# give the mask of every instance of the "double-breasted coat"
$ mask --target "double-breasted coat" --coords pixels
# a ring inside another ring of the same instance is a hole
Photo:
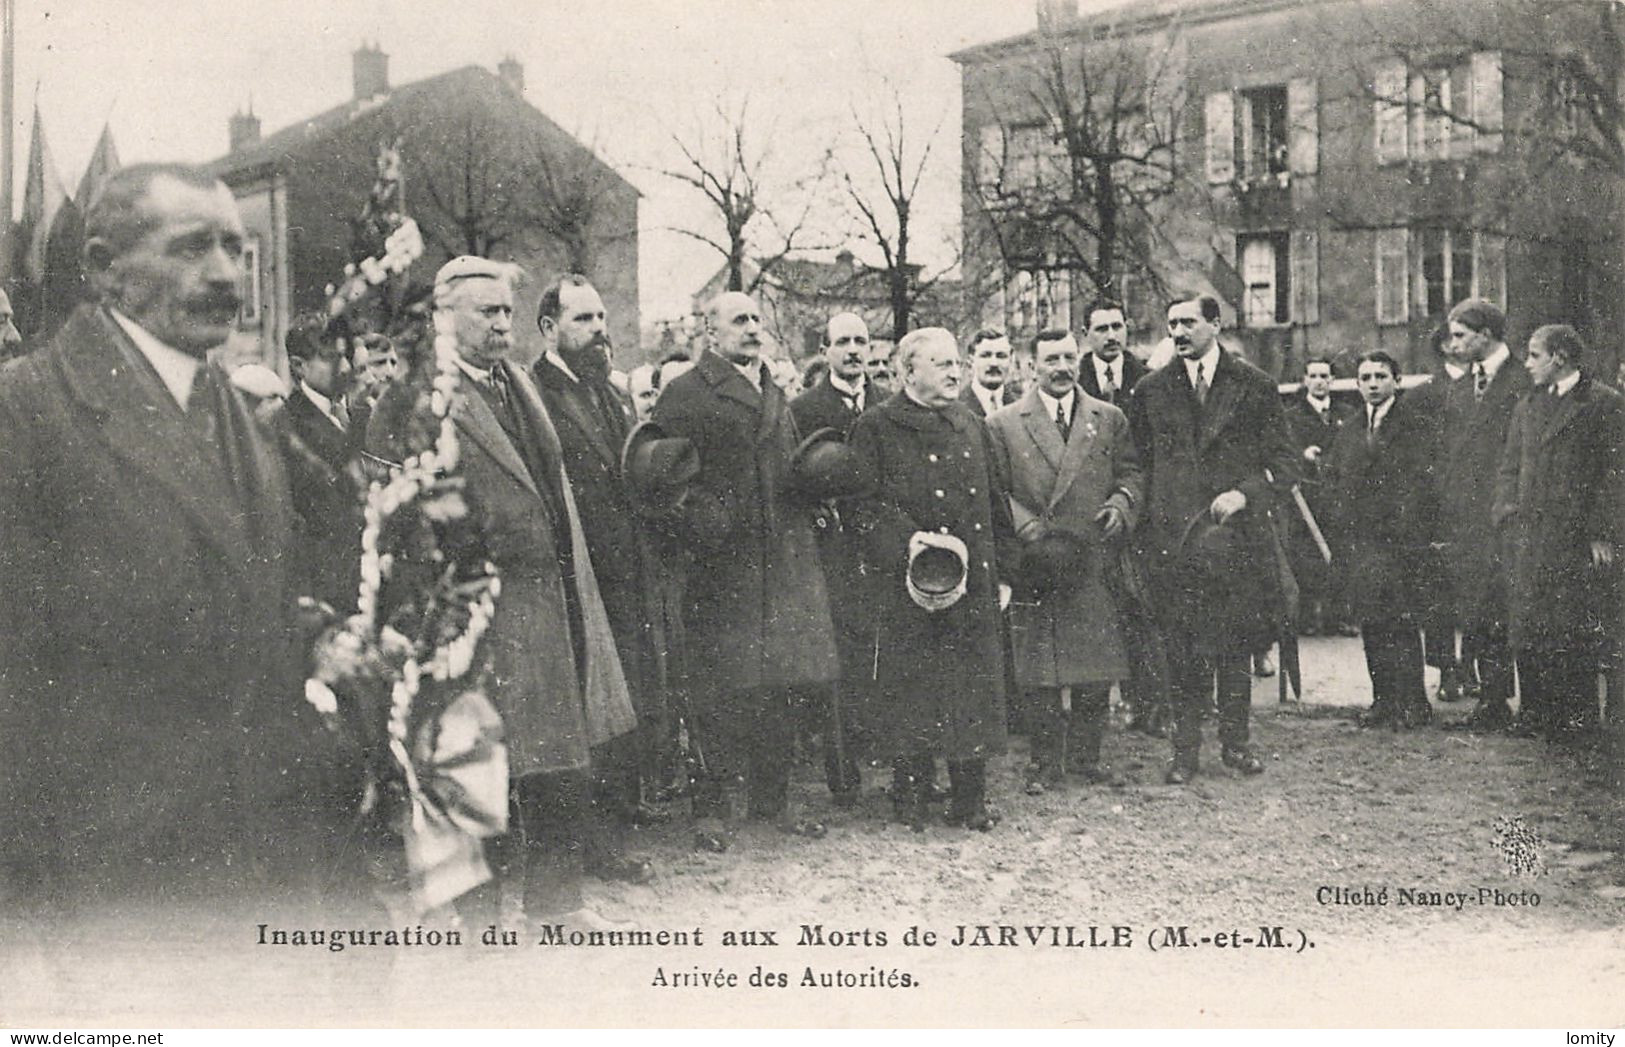
[[[901,392],[857,420],[850,442],[863,492],[853,500],[850,521],[858,533],[864,567],[875,579],[876,646],[872,665],[877,685],[863,719],[880,747],[898,756],[930,752],[958,760],[979,759],[1002,751],[1005,743],[1005,670],[997,591],[1002,571],[1019,556],[1009,510],[994,473],[991,440],[984,425],[962,403],[929,410]],[[953,534],[966,544],[969,558],[966,595],[951,608],[933,613],[922,609],[908,597],[905,582],[910,538],[917,530]]]
[[[500,418],[490,397],[465,376],[452,410],[460,447],[459,466],[488,556],[500,572],[501,587],[495,614],[483,641],[491,659],[490,698],[502,718],[511,778],[587,768],[590,749],[636,727],[635,717],[554,428],[537,389],[522,369],[505,367],[509,405]],[[402,434],[419,391],[412,382],[394,384],[375,408],[366,439],[375,454],[397,462],[405,451]]]
[[[1125,414],[1115,406],[1076,389],[1069,438],[1064,442],[1035,385],[1015,404],[1000,409],[987,419],[997,472],[1004,482],[1017,535],[1024,541],[1033,541],[1052,528],[1062,528],[1082,537],[1090,548],[1086,573],[1037,598],[1018,596],[1009,608],[1016,682],[1022,687],[1059,687],[1120,680],[1129,673],[1115,600],[1105,580],[1105,567],[1128,535],[1106,542],[1094,517],[1106,506],[1115,506],[1132,529],[1144,498],[1144,480]]]
[[[1178,358],[1138,382],[1127,413],[1147,477],[1147,500],[1138,535],[1162,625],[1211,651],[1259,649],[1277,636],[1284,606],[1282,560],[1278,536],[1269,516],[1276,511],[1275,486],[1291,484],[1299,475],[1274,381],[1226,348],[1221,350],[1205,403],[1198,402],[1183,361]],[[1239,583],[1218,591],[1194,579],[1184,542],[1194,520],[1208,510],[1216,495],[1236,489],[1246,496],[1247,506],[1227,525],[1236,528],[1239,562],[1231,573]]]
[[[829,607],[811,524],[812,506],[792,491],[788,466],[798,442],[798,430],[782,392],[764,372],[759,390],[733,365],[709,350],[692,367],[663,390],[652,417],[670,436],[690,439],[700,459],[700,471],[681,507],[664,523],[688,549],[688,572],[683,594],[684,672],[696,714],[726,713],[737,694],[833,681],[839,675]]]
[[[1507,357],[1489,383],[1481,400],[1476,395],[1472,374],[1450,384],[1445,392],[1444,415],[1451,425],[1444,433],[1444,458],[1440,471],[1436,540],[1449,570],[1458,621],[1464,632],[1485,631],[1506,623],[1510,561],[1491,519],[1499,465],[1516,404],[1530,389],[1530,378],[1515,358]]]
[[[1510,638],[1515,647],[1549,651],[1561,650],[1597,656],[1610,649],[1607,640],[1619,616],[1620,561],[1605,569],[1592,566],[1591,542],[1609,542],[1619,556],[1625,532],[1619,509],[1625,497],[1625,398],[1600,382],[1585,377],[1561,398],[1542,389],[1529,393],[1515,410],[1498,475],[1494,515],[1510,546]]]
[[[1324,457],[1328,539],[1333,548],[1334,568],[1342,574],[1344,600],[1354,621],[1373,623],[1404,622],[1418,626],[1427,607],[1429,575],[1418,567],[1426,560],[1431,522],[1428,491],[1434,420],[1405,393],[1399,395],[1373,434],[1364,415],[1354,415],[1342,425]]]
[[[1078,385],[1091,396],[1120,406],[1126,404],[1135,385],[1149,373],[1149,369],[1136,357],[1125,351],[1117,359],[1120,366],[1121,381],[1115,394],[1109,397],[1102,395],[1096,359],[1093,353],[1086,353],[1081,357],[1079,365]]]
[[[43,350],[11,363],[0,378],[0,722],[0,866],[70,898],[138,891],[171,895],[223,895],[270,904],[282,889],[311,889],[327,878],[361,794],[360,760],[304,700],[301,638],[295,629],[289,491],[282,463],[223,371],[204,363],[184,413],[151,366],[104,308],[83,305]]]

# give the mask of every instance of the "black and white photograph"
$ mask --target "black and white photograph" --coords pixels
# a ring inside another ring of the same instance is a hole
[[[723,1028],[1568,1030],[1566,1043],[1609,1045],[1625,1014],[1625,1],[1609,0],[264,0],[0,2],[0,1027],[47,1031]]]

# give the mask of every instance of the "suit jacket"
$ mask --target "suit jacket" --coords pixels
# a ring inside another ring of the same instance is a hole
[[[284,889],[302,893],[327,876],[360,793],[359,761],[302,698],[302,638],[295,633],[289,551],[293,525],[284,468],[226,376],[212,365],[213,393],[197,388],[185,414],[107,311],[88,305],[77,310],[44,350],[7,366],[0,383],[0,593],[0,855],[0,861],[29,865],[39,886],[70,896],[202,892],[270,903]]]
[[[1038,599],[1017,595],[1010,608],[1016,681],[1024,687],[1055,687],[1126,679],[1128,668],[1117,606],[1106,580],[1106,564],[1117,556],[1121,539],[1107,543],[1094,517],[1107,505],[1117,507],[1132,528],[1144,499],[1144,479],[1126,417],[1118,407],[1076,390],[1069,439],[1064,443],[1035,386],[1018,403],[1001,409],[988,418],[996,468],[1009,498],[1013,521],[1019,536],[1030,542],[1052,528],[1063,528],[1083,537],[1091,548],[1086,574]]]
[[[1328,510],[1324,524],[1334,551],[1333,569],[1343,577],[1343,596],[1356,622],[1419,621],[1418,615],[1427,607],[1428,576],[1417,567],[1425,559],[1431,525],[1427,487],[1433,422],[1424,408],[1405,395],[1397,398],[1375,433],[1369,433],[1364,415],[1352,415],[1341,427],[1324,457]]]
[[[974,379],[967,379],[959,398],[970,410],[974,416],[980,419],[985,419],[986,413],[981,402],[974,390]],[[1000,404],[1007,405],[1015,402],[1021,397],[1008,380],[1000,391]]]
[[[1149,371],[1145,364],[1125,350],[1119,358],[1122,365],[1122,383],[1116,397],[1108,400],[1121,406],[1125,405],[1134,387]],[[1094,354],[1087,353],[1081,356],[1078,383],[1092,398],[1103,399],[1099,382]]]
[[[691,561],[684,598],[683,623],[688,649],[684,661],[696,704],[726,701],[739,692],[835,680],[838,668],[826,590],[810,523],[812,506],[787,492],[788,463],[799,440],[797,426],[780,389],[765,375],[759,392],[730,362],[707,350],[692,368],[663,389],[652,418],[671,435],[691,439],[702,466],[683,505],[662,525],[688,548]]]
[[[1528,394],[1516,408],[1499,470],[1494,509],[1495,520],[1510,541],[1511,569],[1510,629],[1515,646],[1548,651],[1568,650],[1594,657],[1602,653],[1619,617],[1620,563],[1604,570],[1591,566],[1590,543],[1610,542],[1618,554],[1625,542],[1625,525],[1619,511],[1625,499],[1625,397],[1601,383],[1585,377],[1562,398],[1538,389]]]
[[[459,438],[459,467],[489,558],[500,571],[501,587],[494,618],[483,639],[491,666],[489,697],[502,717],[511,777],[587,768],[590,749],[634,728],[636,721],[564,467],[560,442],[538,391],[522,370],[508,369],[510,403],[504,419],[474,382],[463,379],[451,413]],[[408,446],[408,435],[421,393],[415,384],[399,381],[375,405],[367,436],[370,451],[395,462],[419,449]]]
[[[1491,520],[1498,471],[1515,407],[1530,388],[1530,379],[1516,358],[1509,356],[1488,386],[1481,401],[1476,398],[1472,374],[1450,385],[1445,394],[1445,419],[1452,424],[1443,437],[1444,454],[1439,485],[1438,539],[1449,564],[1458,618],[1464,629],[1478,631],[1507,623],[1507,579],[1511,564]]]
[[[878,642],[873,671],[879,686],[863,719],[884,750],[898,756],[929,751],[953,759],[981,758],[1002,751],[1005,743],[1005,668],[997,585],[1019,557],[1007,500],[998,487],[987,428],[959,403],[933,411],[900,394],[859,418],[850,440],[863,490],[853,501],[851,522],[859,535],[865,570],[876,579],[875,614]],[[935,613],[918,608],[907,595],[905,582],[910,536],[919,530],[950,533],[963,540],[969,551],[967,593],[956,605]]]
[[[360,448],[360,429],[341,430],[299,387],[285,401],[279,418],[273,413],[271,428],[282,430],[278,442],[288,474],[297,525],[296,530],[298,547],[295,563],[301,592],[324,600],[342,616],[355,612],[359,585],[360,539],[364,524],[362,505],[365,496],[356,483],[353,464]]]
[[[1257,649],[1276,634],[1288,580],[1282,574],[1274,522],[1275,487],[1295,482],[1298,472],[1274,381],[1228,349],[1221,349],[1205,404],[1199,403],[1180,358],[1137,383],[1127,412],[1147,476],[1148,496],[1139,539],[1166,632],[1188,637],[1211,649]],[[1231,519],[1237,563],[1226,565],[1239,583],[1215,586],[1202,580],[1202,571],[1215,565],[1194,562],[1185,542],[1195,520],[1207,513],[1215,496],[1236,489],[1248,499],[1246,508]]]
[[[554,422],[591,561],[635,707],[644,719],[657,713],[661,703],[663,629],[659,615],[650,552],[633,515],[621,477],[621,453],[634,422],[632,407],[606,380],[603,397],[610,409],[606,414],[589,387],[563,370],[543,355],[532,370],[548,414]]]
[[[841,432],[844,437],[848,435],[859,414],[850,407],[843,394],[835,389],[826,372],[815,385],[790,401],[790,407],[800,434],[803,438],[822,428],[833,428]],[[862,381],[864,411],[876,408],[883,399],[866,377]]]

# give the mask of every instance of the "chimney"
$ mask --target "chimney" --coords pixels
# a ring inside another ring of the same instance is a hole
[[[855,255],[848,249],[843,248],[836,256],[835,261],[836,265],[840,267],[849,273],[855,268]]]
[[[258,117],[253,114],[251,102],[247,111],[238,111],[231,116],[228,123],[229,147],[230,152],[236,152],[258,142],[261,134],[261,123]]]
[[[505,86],[517,96],[523,97],[524,92],[524,67],[513,55],[508,55],[498,65],[499,78]]]
[[[389,89],[388,76],[388,56],[377,43],[369,47],[364,44],[353,52],[353,81],[355,101],[364,101],[378,95],[387,93]]]

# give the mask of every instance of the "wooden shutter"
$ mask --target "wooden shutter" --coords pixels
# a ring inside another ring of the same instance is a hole
[[[1004,137],[1002,128],[998,123],[983,125],[979,130],[978,149],[976,160],[977,178],[978,187],[985,190],[993,189],[999,185],[1004,164]]]
[[[1206,98],[1205,111],[1206,170],[1208,184],[1219,184],[1231,182],[1235,177],[1234,104],[1232,95],[1227,91],[1210,93]]]
[[[1317,173],[1319,145],[1318,124],[1318,101],[1316,80],[1309,78],[1294,78],[1288,84],[1289,152],[1290,171],[1295,175],[1311,175]]]
[[[1405,99],[1407,92],[1406,66],[1402,60],[1394,59],[1377,67],[1373,82],[1374,100],[1375,151],[1379,165],[1405,162],[1407,155],[1407,127]]]
[[[1376,317],[1378,325],[1396,325],[1408,322],[1409,249],[1408,229],[1378,229],[1375,238],[1375,269]]]
[[[1292,313],[1292,321],[1301,324],[1319,324],[1318,277],[1318,231],[1314,229],[1296,229],[1292,231],[1290,246]]]
[[[1474,232],[1474,293],[1477,297],[1485,299],[1506,310],[1506,237],[1497,234],[1481,232]]]
[[[1497,152],[1501,149],[1503,112],[1503,80],[1501,51],[1473,53],[1471,60],[1472,96],[1471,115],[1479,130],[1476,140],[1480,152]]]

